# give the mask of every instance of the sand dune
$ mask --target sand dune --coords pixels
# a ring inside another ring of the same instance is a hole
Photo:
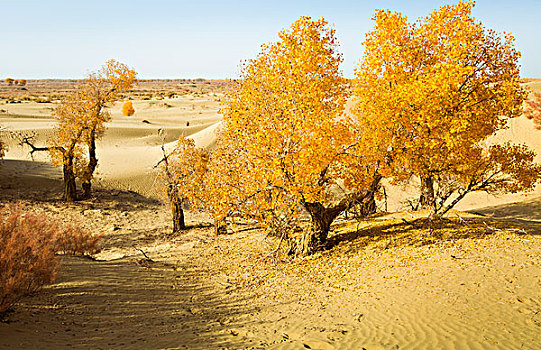
[[[198,147],[212,147],[215,143],[217,127],[221,118],[217,113],[217,102],[209,96],[196,98],[189,95],[174,99],[143,101],[135,101],[136,114],[132,117],[120,116],[121,102],[111,106],[112,121],[108,123],[108,127],[102,139],[98,143],[97,154],[99,161],[95,179],[96,184],[101,187],[135,191],[145,196],[158,197],[154,185],[156,178],[154,167],[162,157],[161,144],[166,142],[166,149],[170,151],[181,135],[192,137]],[[0,123],[6,130],[35,134],[35,144],[42,145],[53,136],[54,118],[50,113],[55,104],[41,104],[29,102],[7,106],[3,109],[8,113],[0,114]],[[29,160],[28,149],[18,146],[15,138],[6,138],[9,149],[6,155],[6,160]],[[45,162],[49,160],[48,155],[43,153],[34,155],[35,160]],[[36,163],[35,173],[39,173],[43,165]],[[61,174],[58,169],[54,176]],[[26,171],[30,171],[26,162]],[[28,115],[35,116],[29,119]]]

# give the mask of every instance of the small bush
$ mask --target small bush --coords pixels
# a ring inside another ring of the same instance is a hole
[[[58,268],[58,262],[55,256],[57,225],[44,217],[28,213],[23,213],[20,206],[11,208],[11,213],[7,213],[4,208],[0,212],[0,313],[4,312],[23,296],[35,292],[45,284],[54,282]]]
[[[125,116],[130,116],[134,115],[135,111],[135,110],[131,101],[128,101],[124,103],[122,109],[122,115]]]
[[[23,211],[21,205],[0,208],[0,315],[6,311],[23,296],[36,292],[44,285],[54,281],[58,270],[59,263],[55,253],[60,252],[75,254],[83,254],[98,252],[97,243],[100,237],[92,235],[78,228],[71,226],[64,227],[46,215]]]

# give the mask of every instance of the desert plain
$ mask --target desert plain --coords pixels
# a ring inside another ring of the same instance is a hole
[[[51,114],[60,95],[74,86],[74,81],[29,81],[25,88],[0,86],[0,124],[4,129],[0,135],[9,148],[0,168],[0,206],[20,201],[25,209],[47,214],[63,223],[75,223],[92,232],[103,233],[101,252],[89,258],[64,256],[57,281],[33,296],[22,299],[0,325],[0,349],[427,349],[541,349],[541,185],[532,192],[498,196],[471,194],[449,216],[449,224],[434,231],[412,225],[410,219],[423,216],[423,212],[410,212],[404,202],[412,189],[387,186],[387,211],[367,220],[355,221],[343,217],[333,227],[329,249],[311,256],[293,258],[283,254],[271,254],[279,242],[255,226],[232,225],[227,234],[216,236],[207,216],[187,210],[188,231],[171,236],[170,210],[161,197],[155,166],[162,156],[161,143],[169,150],[181,134],[194,139],[196,146],[213,149],[220,124],[219,104],[225,85],[223,81],[142,81],[132,93],[135,116],[121,116],[121,102],[110,106],[112,119],[98,147],[98,164],[93,198],[72,203],[62,202],[62,172],[51,164],[48,154],[37,154],[32,158],[10,133],[34,133],[36,142],[43,144],[51,135],[56,121]],[[541,157],[541,134],[528,119],[521,117],[511,121],[510,128],[497,135],[497,140],[528,144]],[[527,82],[535,91],[541,91],[541,81]]]

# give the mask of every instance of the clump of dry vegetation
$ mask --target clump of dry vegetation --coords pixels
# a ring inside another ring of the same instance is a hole
[[[98,243],[101,236],[92,234],[74,226],[63,227],[46,215],[23,211],[21,204],[0,209],[0,315],[8,310],[22,297],[36,292],[44,285],[54,281],[59,267],[59,263],[56,253],[61,252],[68,254],[79,255],[93,254],[99,252]]]

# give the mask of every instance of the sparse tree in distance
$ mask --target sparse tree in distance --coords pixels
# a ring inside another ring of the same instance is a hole
[[[371,171],[347,172],[345,165],[346,151],[354,146],[354,138],[343,112],[347,95],[346,83],[339,68],[342,58],[336,51],[338,45],[334,31],[324,19],[313,20],[309,17],[303,17],[292,24],[291,28],[279,33],[280,41],[264,45],[256,58],[247,62],[242,68],[241,76],[224,98],[223,108],[224,124],[217,148],[212,154],[207,175],[207,209],[218,223],[230,215],[259,221],[276,234],[291,241],[295,235],[295,251],[300,254],[310,254],[323,248],[326,242],[331,223],[355,201],[360,202],[364,200],[377,176]],[[310,227],[302,228],[302,217],[310,217]],[[347,184],[347,192],[339,186],[339,182]],[[302,231],[300,239],[294,232]]]
[[[204,149],[196,148],[193,140],[181,136],[177,142],[172,152],[168,155],[162,143],[163,158],[159,164],[161,167],[161,176],[165,183],[165,194],[170,203],[173,223],[173,233],[177,233],[186,229],[184,211],[183,207],[188,202],[192,208],[201,207],[200,201],[203,191],[203,180],[206,173],[209,155]]]
[[[5,81],[8,86],[9,86],[13,85],[14,81],[12,78],[6,78]]]
[[[92,74],[71,94],[62,100],[55,112],[58,124],[54,131],[54,136],[50,139],[48,147],[35,147],[27,137],[22,141],[31,147],[31,153],[38,151],[49,151],[54,164],[63,167],[64,181],[64,200],[73,201],[77,199],[76,186],[76,181],[77,176],[81,181],[83,192],[82,198],[89,198],[91,191],[91,182],[94,171],[97,165],[96,148],[96,140],[102,136],[105,129],[105,123],[110,120],[110,113],[104,109],[108,103],[115,101],[121,92],[132,86],[135,81],[136,75],[135,71],[123,64],[113,60],[108,60],[98,72]]]
[[[402,14],[379,9],[374,16],[375,28],[366,35],[364,55],[356,71],[354,92],[358,100],[354,112],[360,123],[368,126],[370,132],[366,134],[365,142],[372,142],[387,150],[394,182],[403,183],[416,176],[421,184],[420,206],[430,210],[432,216],[443,215],[471,191],[502,192],[514,192],[532,189],[540,175],[540,167],[533,162],[533,153],[524,147],[507,144],[487,147],[487,139],[507,126],[508,119],[520,116],[526,92],[520,83],[518,60],[521,54],[514,48],[514,38],[509,34],[500,35],[485,27],[471,16],[474,1],[462,1],[457,4],[443,6],[425,18],[412,24]]]
[[[125,116],[133,116],[135,112],[132,101],[127,101],[123,104],[122,109],[122,115]]]
[[[98,163],[96,152],[96,140],[100,138],[105,130],[105,123],[110,120],[109,112],[105,110],[106,106],[120,98],[120,93],[132,87],[136,80],[136,72],[126,65],[114,60],[109,60],[104,65],[100,71],[91,74],[85,81],[81,89],[81,98],[85,103],[85,109],[88,110],[90,123],[88,131],[85,138],[88,152],[88,161],[82,171],[80,177],[83,191],[82,198],[88,198],[91,194],[91,183],[93,175]]]
[[[21,86],[25,86],[27,84],[27,80],[25,79],[19,79],[19,85]]]

